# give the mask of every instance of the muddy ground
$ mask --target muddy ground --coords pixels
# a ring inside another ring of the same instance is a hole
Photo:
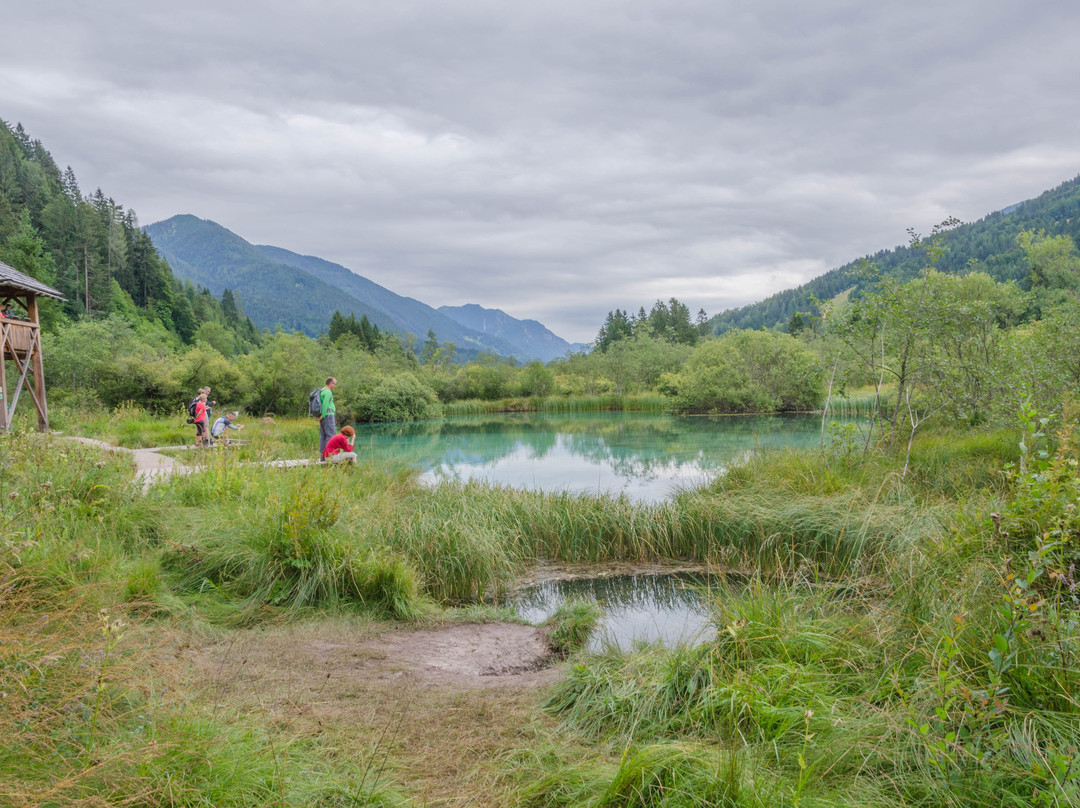
[[[562,675],[560,663],[550,655],[543,629],[507,623],[460,624],[417,629],[343,618],[308,623],[234,631],[215,641],[178,643],[170,653],[170,666],[182,686],[213,711],[225,710],[253,718],[288,739],[311,738],[379,772],[423,806],[498,805],[508,784],[501,782],[501,761],[550,732],[555,722],[540,709],[546,688]]]

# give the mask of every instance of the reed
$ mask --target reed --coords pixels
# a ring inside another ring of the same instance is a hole
[[[536,412],[556,414],[571,414],[615,411],[636,412],[666,412],[671,410],[671,400],[662,395],[649,393],[619,395],[613,394],[582,396],[550,396],[534,398],[508,398],[491,401],[474,399],[452,401],[444,404],[444,413],[448,416],[474,415],[521,412]]]
[[[547,622],[549,644],[553,652],[560,657],[566,657],[585,648],[602,615],[600,608],[592,601],[571,601],[561,605]]]
[[[294,611],[316,606],[362,605],[407,620],[422,613],[415,572],[401,557],[351,540],[352,536],[338,524],[342,514],[341,491],[321,485],[310,476],[279,495],[273,492],[254,509],[241,505],[232,511],[236,519],[213,527],[200,526],[197,540],[177,545],[164,559],[181,592],[191,592],[210,586],[239,601],[242,613],[263,605]]]
[[[869,417],[875,414],[884,415],[891,402],[887,400],[888,396],[884,393],[880,396],[872,391],[867,392],[859,392],[846,396],[836,396],[831,398],[828,403],[828,414],[843,417]]]

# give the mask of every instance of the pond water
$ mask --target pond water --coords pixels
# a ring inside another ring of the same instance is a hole
[[[421,467],[421,482],[480,480],[524,489],[622,495],[639,502],[656,503],[668,500],[681,488],[692,488],[707,483],[732,463],[763,447],[810,447],[820,440],[821,415],[765,416],[684,416],[632,413],[595,413],[578,415],[512,414],[452,417],[427,423],[358,425],[355,446],[359,458],[381,462],[405,462]]]
[[[717,577],[704,573],[679,572],[675,573],[626,575],[545,582],[519,591],[510,600],[522,617],[536,624],[545,622],[567,600],[592,600],[602,608],[603,616],[588,644],[588,650],[597,651],[610,644],[629,651],[636,642],[660,642],[669,647],[679,644],[694,644],[710,639],[715,633],[707,606],[710,588],[718,582]]]

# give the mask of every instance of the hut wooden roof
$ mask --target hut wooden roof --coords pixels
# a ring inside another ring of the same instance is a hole
[[[47,297],[59,300],[65,299],[60,292],[48,286],[0,261],[0,291],[7,289],[14,289],[24,293],[30,293],[36,296]]]

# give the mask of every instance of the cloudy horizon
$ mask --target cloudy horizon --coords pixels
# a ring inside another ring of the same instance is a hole
[[[590,341],[611,308],[636,309],[673,296],[712,315],[805,282],[857,257],[903,243],[907,227],[923,233],[951,215],[968,222],[1036,195],[1080,174],[1080,100],[1074,86],[1080,10],[1064,3],[956,2],[951,4],[826,2],[554,2],[528,7],[481,0],[383,3],[190,2],[157,8],[114,0],[79,6],[46,0],[5,10],[7,29],[0,55],[0,118],[41,140],[61,167],[72,165],[84,193],[99,188],[148,224],[183,213],[214,221],[246,239],[337,262],[392,290],[434,306],[473,303],[541,322],[569,341]]]

